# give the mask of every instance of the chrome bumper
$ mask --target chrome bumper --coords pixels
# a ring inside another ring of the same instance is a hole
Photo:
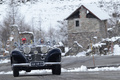
[[[21,67],[19,66],[26,67],[32,67],[31,64],[32,63],[20,63],[18,64],[12,64],[12,68],[13,66],[16,67]],[[50,65],[62,64],[60,63],[62,62],[44,62],[43,66]]]

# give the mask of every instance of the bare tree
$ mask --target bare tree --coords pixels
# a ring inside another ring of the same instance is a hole
[[[18,26],[20,32],[27,31],[32,31],[31,26],[29,24],[25,23],[25,21],[24,17],[20,16],[22,17],[18,17],[18,19],[16,23]]]
[[[1,25],[1,30],[0,28],[1,33],[0,34],[1,42],[5,45],[6,44],[8,39],[10,35],[10,19],[11,21],[10,17],[6,18],[5,18],[3,22],[3,25]]]
[[[39,42],[40,39],[45,39],[46,35],[46,32],[42,30],[37,29],[37,31],[36,29],[34,33],[35,41],[38,42]]]
[[[51,27],[50,27],[47,32],[47,36],[51,41],[54,40],[55,40],[55,39],[56,35],[55,37],[56,33],[55,30],[56,32],[55,28]]]
[[[50,41],[63,42],[66,46],[68,41],[67,38],[68,38],[67,27],[67,23],[64,21],[58,21],[58,24],[60,25],[56,26],[58,28],[56,29],[52,27],[49,28],[47,32],[47,36],[45,37],[48,37]]]
[[[9,12],[8,10],[5,19],[4,17],[3,25],[0,25],[1,28],[0,29],[1,33],[0,34],[1,42],[5,45],[6,44],[9,37],[11,33],[11,28],[10,30],[11,25],[15,24],[18,25],[20,31],[31,31],[30,25],[26,24],[24,20],[24,17],[20,17],[21,14],[18,12],[17,7],[16,5],[16,9],[12,7],[15,7],[15,2],[12,0],[11,0],[11,4],[9,6]]]
[[[58,27],[60,28],[57,30],[57,36],[59,36],[60,41],[62,41],[66,46],[68,41],[68,36],[67,23],[66,21],[58,21],[59,25]]]

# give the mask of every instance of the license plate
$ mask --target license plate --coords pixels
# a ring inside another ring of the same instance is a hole
[[[34,67],[44,66],[44,62],[31,62],[31,66]]]

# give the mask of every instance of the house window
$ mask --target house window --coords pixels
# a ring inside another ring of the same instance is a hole
[[[80,26],[79,21],[80,20],[76,20],[75,22],[75,26],[78,27]]]

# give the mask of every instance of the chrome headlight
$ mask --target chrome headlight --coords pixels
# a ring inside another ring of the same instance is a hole
[[[28,54],[32,51],[31,50],[30,46],[27,45],[23,47],[23,49],[24,53]]]
[[[44,53],[46,53],[49,49],[49,47],[47,46],[42,46],[41,48],[41,52]]]

